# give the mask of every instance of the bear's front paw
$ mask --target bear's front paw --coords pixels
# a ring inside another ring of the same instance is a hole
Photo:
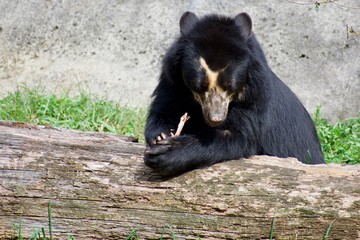
[[[171,148],[172,147],[171,144],[166,144],[163,142],[162,144],[158,143],[147,147],[145,151],[145,155],[150,155],[148,156],[154,155],[158,155],[163,154],[169,151]]]
[[[145,155],[144,159],[145,165],[151,168],[157,173],[162,176],[167,177],[173,177],[178,175],[186,171],[186,163],[184,166],[185,161],[182,156],[178,156],[175,152],[169,152],[159,155]]]
[[[154,149],[151,150],[151,152],[150,154],[148,148],[145,152],[144,159],[145,165],[157,171],[159,171],[165,168],[166,164],[167,154],[164,153],[160,154],[156,154]],[[164,149],[157,148],[156,149],[160,151]]]
[[[182,153],[187,150],[183,148],[185,148],[195,141],[195,138],[191,136],[177,136],[175,137],[167,138],[157,142],[157,144],[148,147],[145,151],[144,161],[147,166],[153,169],[158,172],[162,175],[172,175],[176,172],[184,157]]]
[[[192,137],[188,136],[174,136],[176,137],[171,137],[163,138],[158,140],[153,144],[147,147],[145,151],[145,155],[158,155],[163,154],[172,150],[175,148],[181,147],[192,141]]]
[[[148,143],[150,144],[148,145],[153,146],[159,144],[160,144],[165,140],[174,136],[174,132],[172,128],[169,133],[162,132]]]

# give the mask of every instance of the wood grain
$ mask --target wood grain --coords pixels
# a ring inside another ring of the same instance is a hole
[[[22,235],[30,236],[33,228],[48,227],[47,205],[51,201],[53,214],[53,233],[60,239],[65,239],[69,233],[77,239],[125,239],[133,229],[137,229],[140,239],[159,239],[164,225],[170,225],[178,239],[250,239],[264,239],[268,238],[275,211],[276,219],[274,234],[276,239],[322,239],[331,222],[335,219],[328,239],[360,239],[360,166],[322,165],[315,166],[302,164],[295,159],[283,159],[265,156],[255,156],[249,159],[241,159],[215,165],[209,168],[193,171],[173,179],[162,179],[143,164],[144,144],[131,142],[135,139],[110,134],[74,131],[50,127],[2,121],[0,125],[0,239],[11,238],[14,234],[13,226],[18,226],[22,212]]]

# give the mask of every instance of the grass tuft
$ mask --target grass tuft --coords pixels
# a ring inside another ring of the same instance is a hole
[[[272,220],[270,233],[269,236],[269,240],[273,240],[274,230],[275,230],[276,218],[276,208],[274,211],[274,216]]]
[[[327,240],[329,236],[330,232],[331,229],[333,225],[337,219],[337,218],[332,221],[327,229],[327,230],[323,238],[323,240]]]
[[[4,98],[0,100],[0,120],[11,120],[46,125],[50,125],[58,127],[88,131],[107,132],[137,137],[142,142],[144,138],[143,135],[146,113],[145,109],[134,109],[120,106],[119,104],[95,98],[86,93],[82,93],[77,96],[71,97],[67,95],[59,97],[53,94],[49,95],[42,94],[37,90],[23,87],[13,93],[10,93]]]
[[[338,122],[334,124],[330,124],[326,119],[322,118],[320,112],[320,108],[318,107],[315,112],[314,117],[314,121],[316,126],[323,150],[325,157],[327,163],[355,164],[360,164],[360,113],[358,118],[354,118],[348,119]]]
[[[164,226],[163,229],[162,233],[160,237],[160,240],[162,240],[165,233],[165,230],[169,229],[168,230],[170,231],[171,237],[172,240],[176,240],[176,237],[174,232],[169,224],[168,224]]]
[[[48,204],[48,216],[49,230],[50,238],[48,239],[46,236],[44,227],[41,227],[37,229],[32,228],[32,233],[29,239],[29,240],[52,240],[53,238],[53,233],[52,214],[52,209],[50,201]],[[21,209],[19,224],[16,228],[17,233],[18,233],[16,237],[12,237],[8,239],[18,240],[22,240],[26,238],[21,234],[22,226],[22,211]],[[67,239],[70,240],[77,240],[70,234],[69,233]],[[42,233],[42,237],[41,235]]]
[[[48,212],[49,228],[50,240],[53,240],[53,236],[52,227],[53,229],[52,220],[52,211],[51,202],[49,202],[48,205]],[[44,232],[43,230],[43,233],[45,236]]]
[[[135,230],[132,230],[128,237],[127,236],[126,240],[138,240],[139,238],[137,229],[133,229]]]

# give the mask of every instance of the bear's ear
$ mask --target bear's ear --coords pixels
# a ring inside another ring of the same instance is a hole
[[[250,17],[247,13],[244,12],[237,15],[236,14],[235,21],[235,25],[239,27],[241,32],[242,32],[242,36],[246,38],[246,39],[250,37],[252,33],[252,21]]]
[[[181,16],[179,24],[180,24],[180,30],[181,34],[184,34],[188,32],[198,20],[198,18],[194,13],[187,11],[189,12],[186,12]]]

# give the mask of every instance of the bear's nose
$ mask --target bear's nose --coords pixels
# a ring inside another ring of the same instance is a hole
[[[225,115],[221,113],[210,113],[209,115],[209,119],[211,123],[215,124],[219,124],[223,122],[225,119]]]
[[[223,116],[219,115],[221,114],[217,114],[215,115],[211,115],[210,117],[210,121],[216,123],[222,122],[224,120]]]

